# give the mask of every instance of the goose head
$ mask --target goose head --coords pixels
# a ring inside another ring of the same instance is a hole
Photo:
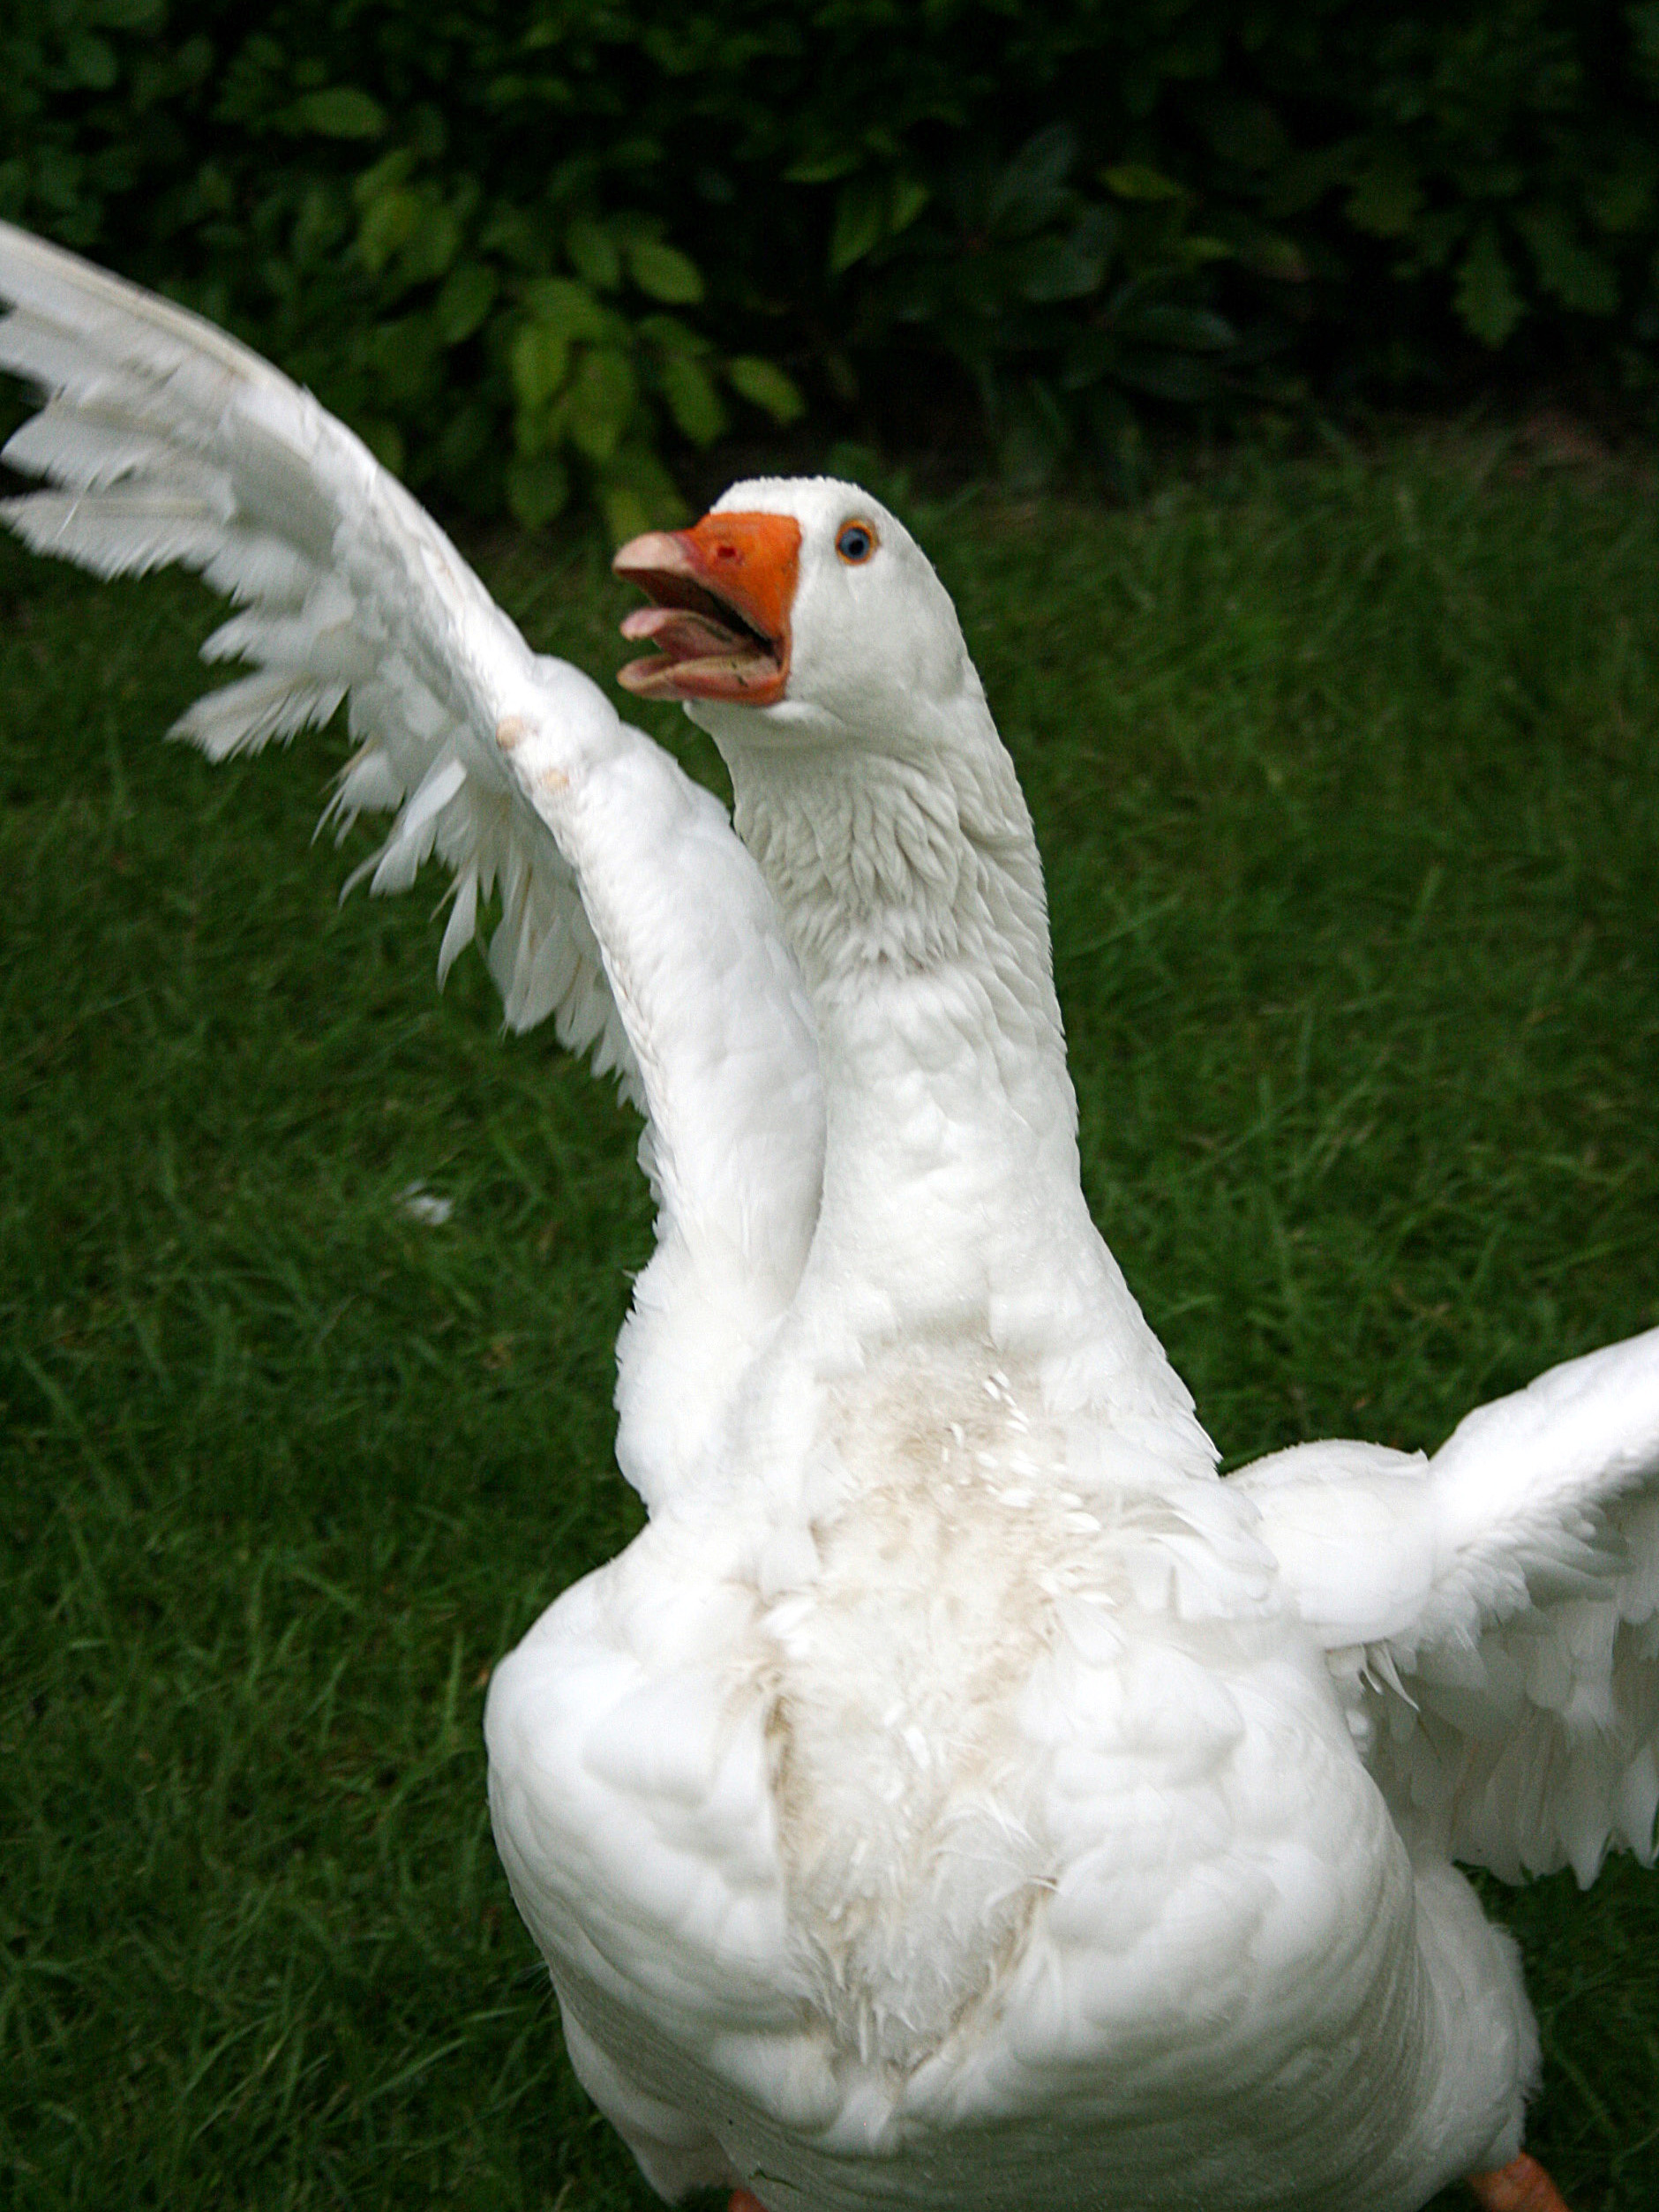
[[[647,533],[620,549],[614,570],[640,586],[652,603],[626,618],[622,634],[655,649],[621,670],[619,682],[641,697],[676,699],[719,740],[781,744],[837,740],[897,747],[932,708],[965,694],[981,697],[952,604],[927,559],[901,522],[861,487],[834,479],[758,479],[734,484],[701,521],[687,530]]]
[[[1004,1022],[1030,1031],[1064,1082],[1040,861],[1012,761],[1000,742],[949,595],[908,529],[865,489],[840,480],[758,479],[737,484],[690,529],[648,534],[622,547],[612,565],[651,599],[625,619],[624,635],[657,649],[623,669],[620,681],[637,695],[677,700],[716,742],[732,775],[734,826],[767,881],[827,1037],[843,997],[854,1005],[872,967],[888,974],[934,974],[947,962],[973,971],[962,988],[972,997],[987,974],[1002,980]]]

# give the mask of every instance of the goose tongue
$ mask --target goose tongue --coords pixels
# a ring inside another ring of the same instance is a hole
[[[657,649],[655,654],[629,662],[619,672],[619,681],[628,690],[644,697],[745,697],[774,680],[781,690],[781,671],[777,659],[761,639],[727,626],[709,614],[671,605],[657,605],[634,610],[621,624],[621,634],[630,641],[649,641]]]
[[[790,614],[797,579],[800,531],[793,518],[759,512],[710,514],[688,531],[649,533],[624,546],[612,560],[614,571],[640,584],[655,604],[630,613],[621,628],[631,641],[649,641],[657,649],[622,668],[619,681],[639,696],[719,700],[768,706],[784,695],[790,657]]]

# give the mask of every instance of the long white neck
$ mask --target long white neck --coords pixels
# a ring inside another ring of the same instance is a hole
[[[1090,1220],[1079,1185],[1075,1103],[1053,981],[1040,863],[1016,775],[974,679],[897,744],[750,745],[719,731],[733,774],[737,826],[767,875],[815,1006],[825,1087],[827,1144],[822,1215],[792,1319],[830,1359],[858,1363],[884,1339],[977,1340],[999,1362],[1038,1367],[1055,1410],[1116,1409],[1191,1426],[1190,1403]]]

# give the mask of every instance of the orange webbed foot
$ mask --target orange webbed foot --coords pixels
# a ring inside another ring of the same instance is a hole
[[[1523,2153],[1501,2169],[1468,2176],[1468,2184],[1484,2212],[1569,2212],[1550,2176],[1535,2159]]]
[[[765,2208],[754,2196],[747,2189],[739,2187],[732,2192],[729,2199],[728,2212],[765,2212]]]

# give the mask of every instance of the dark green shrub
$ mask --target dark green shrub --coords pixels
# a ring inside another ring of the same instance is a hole
[[[0,24],[0,210],[191,300],[269,350],[362,428],[420,486],[537,520],[577,491],[622,528],[664,506],[673,454],[800,403],[890,422],[944,402],[972,407],[1014,473],[1040,472],[1064,451],[1123,465],[1141,409],[1212,408],[1242,394],[1430,380],[1458,354],[1528,365],[1577,358],[1642,389],[1659,325],[1659,4],[1512,0],[1355,10],[1332,1],[1057,0],[1041,10],[953,0],[896,11],[889,0],[710,0],[700,9],[630,0],[46,0]]]
[[[1218,401],[1238,379],[1242,353],[1239,332],[1209,304],[1214,265],[1230,256],[1225,243],[1191,229],[1192,196],[1161,173],[1140,162],[1107,167],[1086,186],[1073,182],[1077,134],[1062,123],[1040,131],[1006,163],[980,152],[945,169],[935,190],[900,170],[885,178],[860,176],[843,191],[830,240],[830,273],[860,275],[855,335],[860,352],[885,356],[906,341],[918,352],[951,356],[972,383],[1006,476],[1041,479],[1065,450],[1082,446],[1122,474],[1133,465],[1138,396],[1187,404]]]

